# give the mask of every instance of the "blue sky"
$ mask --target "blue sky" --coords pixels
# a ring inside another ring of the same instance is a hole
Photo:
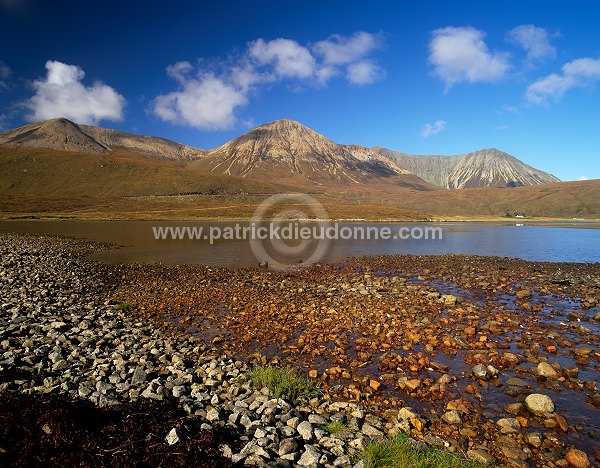
[[[412,2],[294,1],[149,2],[0,0],[0,127],[7,129],[37,120],[59,116],[132,132],[161,136],[201,148],[214,148],[254,126],[281,118],[296,119],[337,142],[386,147],[415,154],[456,154],[494,146],[565,180],[600,177],[600,3],[593,1]]]

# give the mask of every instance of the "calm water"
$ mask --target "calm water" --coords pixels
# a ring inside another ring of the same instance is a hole
[[[491,224],[446,223],[438,225],[443,228],[443,240],[346,240],[332,241],[324,261],[338,261],[354,256],[390,254],[409,254],[424,255],[453,253],[513,257],[533,261],[578,262],[600,262],[600,223],[586,224],[582,223],[526,225],[522,226]],[[96,221],[1,221],[0,231],[75,236],[98,241],[126,245],[122,248],[97,254],[96,259],[112,263],[145,262],[161,262],[165,264],[202,264],[227,267],[256,266],[256,261],[247,241],[223,241],[210,245],[206,240],[155,240],[152,226],[203,226],[207,229],[211,226],[226,226],[232,223],[219,222]],[[396,230],[401,224],[376,224]],[[372,224],[343,223],[344,226],[367,226]],[[417,226],[435,226],[432,224],[420,224]],[[417,224],[407,224],[411,228]]]

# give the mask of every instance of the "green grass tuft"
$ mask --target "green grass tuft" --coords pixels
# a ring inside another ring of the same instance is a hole
[[[331,434],[339,433],[340,432],[348,431],[349,429],[344,423],[337,421],[332,421],[325,426],[325,429]]]
[[[361,458],[365,460],[367,468],[402,468],[406,467],[417,468],[479,468],[481,465],[460,455],[447,452],[432,447],[422,450],[411,447],[405,434],[401,434],[393,438],[382,442],[372,442],[367,445],[361,455]]]
[[[117,309],[127,313],[132,311],[134,308],[135,307],[131,304],[127,302],[122,302],[124,303],[120,303],[117,305]]]
[[[270,389],[276,398],[283,398],[294,401],[302,397],[309,398],[318,394],[319,390],[319,386],[313,380],[303,376],[295,370],[289,367],[283,368],[278,368],[270,366],[266,366],[249,372],[246,377],[257,390],[266,387]]]

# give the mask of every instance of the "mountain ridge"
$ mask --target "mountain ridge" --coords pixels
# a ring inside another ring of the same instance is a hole
[[[302,124],[290,119],[282,119],[262,125],[208,152],[205,157],[192,161],[191,166],[205,171],[271,181],[274,177],[293,179],[316,185],[345,184],[364,184],[382,182],[426,190],[432,187],[392,161],[367,148],[356,145],[340,145]]]
[[[80,152],[94,154],[111,154],[116,150],[122,148],[150,157],[172,159],[192,159],[201,157],[205,154],[204,150],[181,144],[164,138],[151,136],[144,136],[112,129],[86,125],[80,125],[64,118],[58,118],[26,125],[0,134],[0,144],[10,147],[40,149],[46,149],[70,152]]]
[[[536,185],[561,181],[553,175],[530,166],[513,156],[495,148],[484,149],[457,155],[413,155],[380,147],[372,147],[373,151],[383,155],[403,166],[419,177],[431,183],[450,189],[466,188],[507,187],[523,185]]]
[[[369,148],[354,144],[344,145],[335,142],[295,120],[281,119],[261,125],[214,149],[204,150],[159,137],[145,136],[94,126],[80,125],[63,118],[59,118],[27,125],[0,134],[0,146],[18,148],[47,149],[59,151],[109,155],[119,150],[125,150],[152,158],[182,161],[197,170],[260,180],[293,180],[299,183],[321,186],[340,184],[363,185],[382,183],[417,189],[499,187],[559,182],[555,176],[528,165],[511,155],[493,148],[453,156],[439,155],[412,155],[379,147]]]

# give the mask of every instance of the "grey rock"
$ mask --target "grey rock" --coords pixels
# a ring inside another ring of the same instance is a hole
[[[220,451],[223,457],[230,459],[232,458],[234,454],[232,448],[227,444],[221,444],[219,447],[219,451]]]
[[[524,404],[519,402],[514,402],[516,403],[510,403],[505,406],[504,409],[507,413],[514,415],[517,415],[521,413],[521,412],[524,408]]]
[[[232,464],[236,464],[239,463],[245,459],[246,459],[247,455],[239,453],[232,455],[231,460]]]
[[[319,441],[324,437],[325,437],[329,436],[329,432],[324,428],[319,426],[315,427],[314,428],[314,435],[316,440]]]
[[[502,452],[507,459],[527,460],[531,454],[531,452],[526,446],[523,451],[517,447],[506,446],[502,446]]]
[[[444,295],[442,295],[440,299],[443,304],[446,305],[454,305],[460,302],[460,299],[456,296],[448,294]]]
[[[103,394],[107,394],[109,392],[113,389],[112,385],[108,383],[103,381],[99,381],[96,385],[96,389],[99,393]]]
[[[313,439],[314,435],[314,430],[312,424],[307,421],[303,421],[296,428],[301,437],[306,441],[309,441]]]
[[[258,427],[254,433],[254,438],[259,439],[266,437],[267,433],[264,429],[265,428]]]
[[[377,438],[384,437],[384,433],[378,429],[367,423],[365,423],[362,428],[361,431],[365,436],[373,438]]]
[[[481,379],[482,380],[488,380],[492,377],[487,367],[482,364],[478,364],[472,368],[473,375],[477,378]]]
[[[536,370],[537,375],[548,379],[554,379],[558,377],[559,377],[559,373],[552,366],[546,362],[540,362],[537,367]]]
[[[296,430],[300,422],[300,418],[298,417],[293,417],[289,419],[288,419],[286,424]]]
[[[521,427],[519,421],[515,418],[502,418],[495,423],[503,434],[517,433],[520,432]]]
[[[513,377],[507,380],[507,385],[511,386],[524,387],[528,387],[529,384],[525,381],[522,379],[521,379]]]
[[[280,443],[278,448],[278,452],[279,456],[281,456],[298,451],[302,444],[295,438],[284,438]]]
[[[66,369],[70,366],[69,365],[66,360],[61,360],[57,362],[52,366],[52,371],[54,372],[58,372]]]
[[[182,397],[188,393],[186,387],[182,385],[177,385],[179,386],[175,386],[171,389],[173,397],[178,398]]]
[[[343,456],[339,456],[334,460],[333,465],[335,467],[347,467],[351,466],[351,459],[346,455],[341,455]]]
[[[313,445],[306,445],[302,454],[298,462],[299,466],[312,467],[317,467],[321,458],[321,453],[318,448]]]
[[[308,416],[308,420],[311,424],[320,425],[326,425],[328,422],[328,420],[322,416],[317,414],[311,414]]]
[[[297,460],[299,458],[300,454],[301,453],[295,452],[287,454],[281,456],[280,459],[285,461],[288,462],[293,462]]]
[[[418,417],[418,413],[416,411],[409,407],[404,407],[399,410],[398,415],[398,419],[401,420],[408,420],[413,419]]]
[[[467,457],[472,460],[485,466],[490,466],[494,464],[495,460],[493,456],[486,450],[480,449],[467,450]]]
[[[443,414],[442,419],[443,420],[449,424],[454,425],[461,424],[462,422],[462,418],[459,412],[455,410],[451,410]]]
[[[529,412],[537,416],[548,416],[554,412],[555,408],[553,401],[547,395],[539,394],[534,393],[527,396],[525,400],[525,404]]]
[[[171,446],[181,442],[183,436],[182,435],[181,429],[178,427],[173,427],[169,432],[165,438],[166,442]]]
[[[52,363],[55,363],[63,359],[64,359],[62,353],[58,350],[57,350],[48,354],[48,357]],[[8,348],[9,344],[7,341],[7,346]]]
[[[206,419],[211,422],[215,422],[220,420],[221,418],[221,414],[217,409],[213,408],[208,411],[206,415]]]
[[[536,432],[531,432],[524,435],[524,439],[526,443],[532,446],[537,448],[541,446],[542,442],[542,436],[540,433]]]
[[[146,382],[147,377],[147,373],[140,367],[138,365],[135,369],[131,379],[131,384],[134,385],[139,385],[145,382]]]

